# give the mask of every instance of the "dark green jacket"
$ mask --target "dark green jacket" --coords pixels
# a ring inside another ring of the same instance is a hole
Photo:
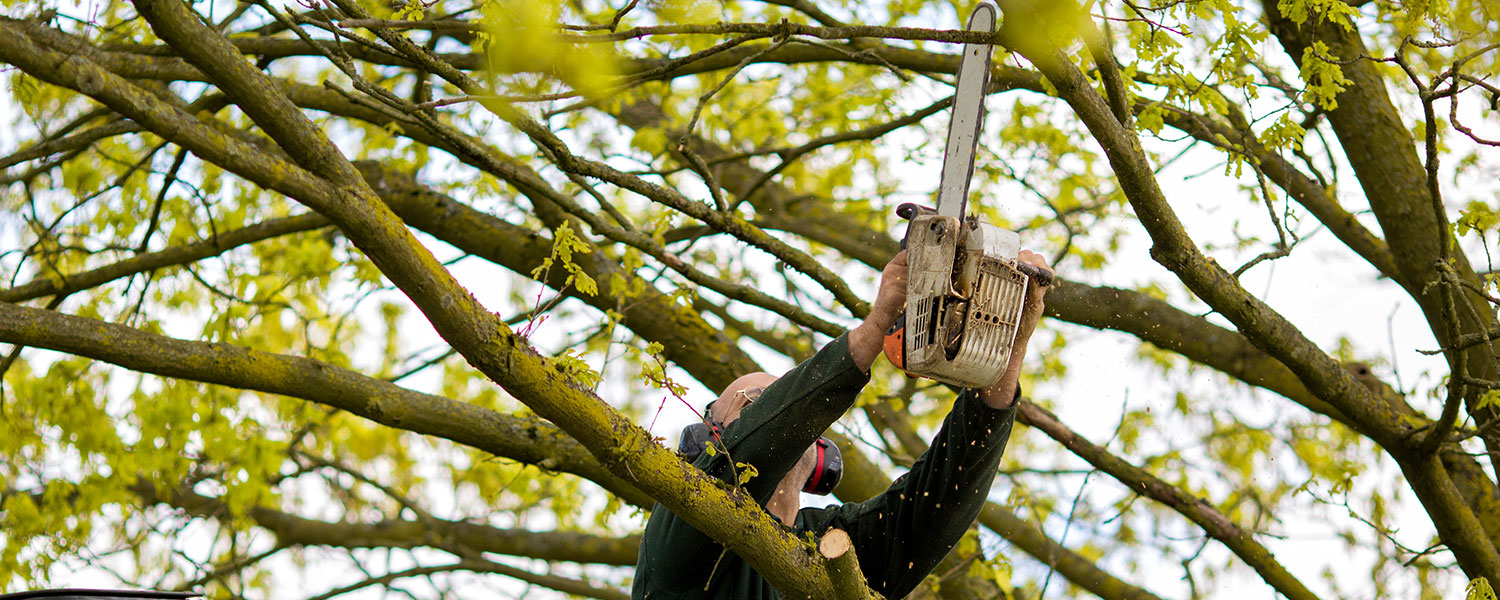
[[[818,535],[835,526],[851,535],[862,570],[872,589],[894,600],[911,592],[946,555],[978,516],[995,475],[1014,420],[1014,409],[996,410],[985,405],[973,390],[962,391],[927,452],[885,492],[865,502],[799,510],[793,529],[799,536],[808,531]],[[727,452],[700,455],[694,466],[730,482],[730,460],[755,465],[759,474],[746,484],[746,491],[764,506],[783,477],[817,438],[850,408],[869,377],[854,365],[844,335],[770,385],[723,433]],[[657,504],[643,534],[632,594],[633,600],[754,600],[782,598],[750,565]]]

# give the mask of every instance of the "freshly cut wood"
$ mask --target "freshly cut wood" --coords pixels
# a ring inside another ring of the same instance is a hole
[[[851,539],[847,533],[840,529],[830,529],[822,538],[819,544],[819,548],[820,552],[825,559],[832,560],[840,558],[846,553],[850,552],[853,548]]]
[[[828,574],[838,598],[857,600],[875,600],[881,597],[869,588],[860,569],[851,539],[847,533],[840,529],[830,529],[822,537],[819,543],[819,552],[826,560]]]

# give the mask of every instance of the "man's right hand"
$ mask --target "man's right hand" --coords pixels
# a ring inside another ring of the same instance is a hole
[[[870,312],[861,324],[849,333],[849,346],[851,357],[862,371],[868,372],[875,359],[882,351],[884,335],[904,309],[907,295],[908,267],[904,250],[899,253],[884,267],[876,297]]]
[[[908,270],[906,250],[901,250],[883,269],[876,299],[869,314],[865,320],[877,326],[883,335],[895,321],[904,309],[907,296]]]

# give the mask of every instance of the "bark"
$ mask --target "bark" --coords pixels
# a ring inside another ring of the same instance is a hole
[[[1074,65],[1055,48],[1015,33],[1020,29],[1036,26],[1032,8],[1019,2],[1005,2],[1006,21],[1000,36],[1038,66],[1102,146],[1133,208],[1153,241],[1152,257],[1175,273],[1198,296],[1236,325],[1251,342],[1289,367],[1309,390],[1349,417],[1355,429],[1390,451],[1401,465],[1414,429],[1399,407],[1377,398],[1277,313],[1245,291],[1229,273],[1202,255],[1177,219],[1156,182],[1148,160],[1133,133],[1123,129],[1113,117],[1105,103]],[[1416,474],[1413,462],[1404,471],[1421,501],[1436,521],[1479,524],[1472,511],[1448,501],[1455,492],[1446,478],[1426,473]],[[1491,544],[1472,544],[1472,537],[1443,536],[1470,577],[1500,575],[1500,556]],[[1457,531],[1461,526],[1439,524],[1439,531]],[[1456,508],[1465,515],[1449,514]]]
[[[278,545],[335,547],[348,549],[367,548],[394,548],[409,549],[421,547],[510,555],[544,560],[622,566],[634,565],[640,536],[612,538],[569,532],[542,532],[519,529],[505,529],[476,523],[436,519],[420,520],[391,519],[369,523],[355,522],[331,522],[307,518],[266,507],[253,507],[247,513],[256,524],[275,535]],[[136,492],[149,502],[163,502],[195,516],[221,518],[228,515],[228,507],[217,499],[181,490],[160,496],[151,484],[135,485]]]
[[[800,597],[826,596],[832,589],[826,573],[752,501],[740,495],[731,496],[652,441],[650,434],[584,390],[580,390],[462,289],[377,198],[356,171],[270,82],[176,0],[137,3],[159,36],[175,46],[193,49],[187,55],[239,105],[257,107],[246,112],[298,162],[314,173],[269,158],[232,139],[209,131],[191,118],[147,100],[137,88],[79,56],[65,56],[40,48],[8,24],[0,27],[0,58],[39,78],[84,92],[171,141],[254,182],[289,195],[328,217],[419,307],[445,339],[483,373],[519,397],[534,399],[533,410],[562,428],[589,448],[611,471],[644,488],[693,525],[742,554],[779,589]]]
[[[120,325],[0,302],[0,341],[80,355],[146,373],[299,398],[336,408],[391,427],[445,439],[527,464],[583,476],[637,506],[650,507],[653,498],[606,470],[583,448],[556,427],[541,420],[520,418],[455,400],[405,389],[385,381],[312,359],[267,353],[232,345],[179,340]]]

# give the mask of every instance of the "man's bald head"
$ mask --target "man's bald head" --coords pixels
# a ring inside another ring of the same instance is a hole
[[[763,371],[741,376],[728,386],[710,408],[712,418],[726,427],[739,418],[741,411],[755,400],[763,390],[779,378]],[[799,491],[816,466],[817,456],[814,446],[809,446],[795,465],[784,475],[771,499],[767,502],[767,508],[787,525],[792,525],[799,502]]]
[[[753,391],[757,388],[763,389],[776,381],[778,377],[764,372],[754,372],[740,377],[730,384],[713,404],[711,408],[712,418],[725,426],[737,419],[742,409],[750,403],[755,395]],[[748,391],[752,393],[742,393]]]

